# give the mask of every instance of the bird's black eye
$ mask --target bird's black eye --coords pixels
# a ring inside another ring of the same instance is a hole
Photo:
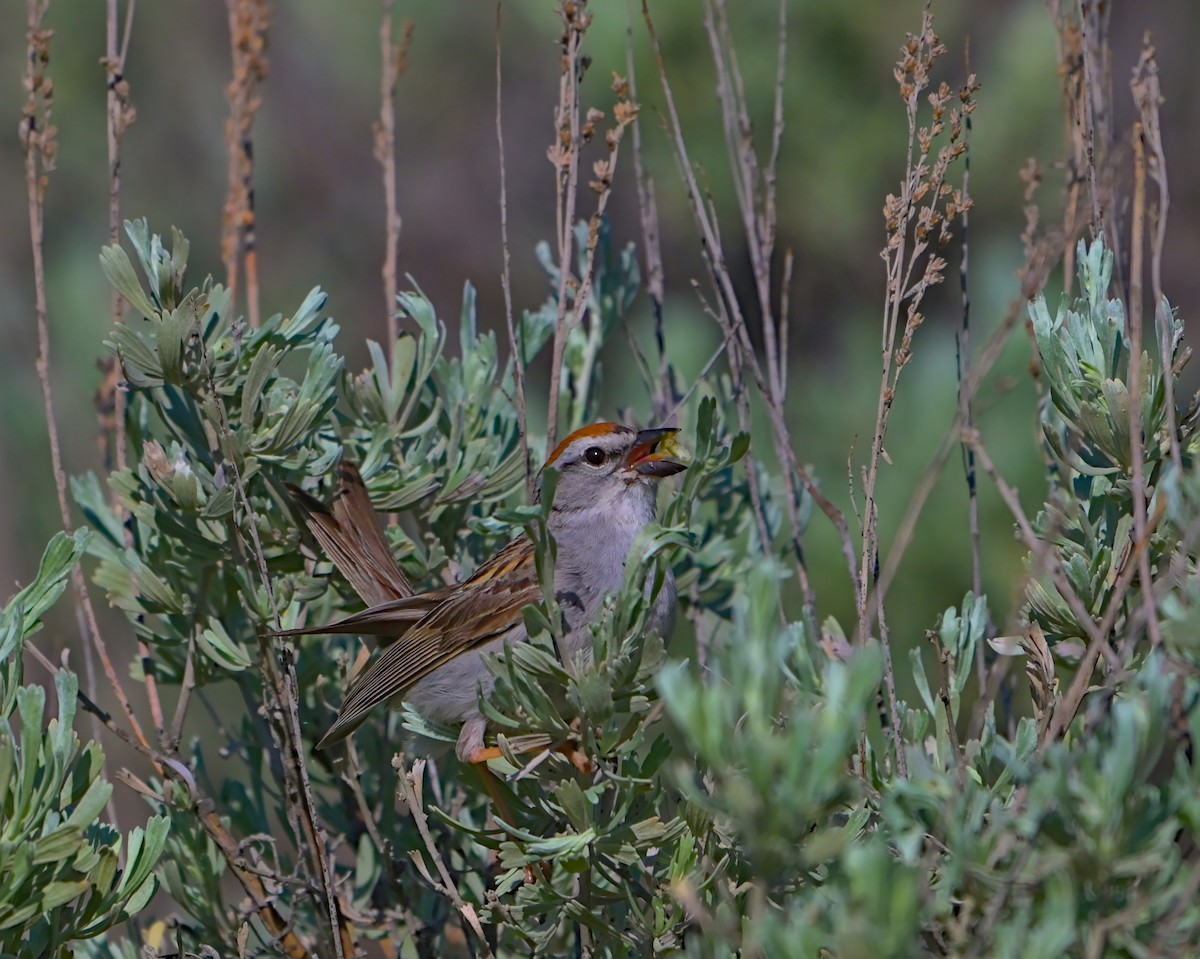
[[[592,466],[601,466],[605,462],[606,454],[604,450],[599,447],[594,446],[586,449],[584,456],[585,460]]]

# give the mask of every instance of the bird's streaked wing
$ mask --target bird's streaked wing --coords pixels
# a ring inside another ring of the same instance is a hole
[[[541,587],[533,571],[534,547],[528,537],[520,536],[478,569],[475,575],[452,591],[442,589],[443,599],[399,639],[387,647],[347,693],[336,722],[317,745],[320,749],[342,740],[361,724],[375,706],[401,693],[453,658],[503,635],[521,622],[523,607],[541,598]]]

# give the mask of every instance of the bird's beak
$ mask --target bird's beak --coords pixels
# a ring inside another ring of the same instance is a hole
[[[646,477],[661,478],[676,474],[687,468],[684,460],[687,452],[673,439],[678,429],[672,428],[641,430],[637,435],[634,445],[627,455],[624,466]]]

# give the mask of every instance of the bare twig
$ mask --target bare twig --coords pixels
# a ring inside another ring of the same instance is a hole
[[[120,212],[121,168],[120,145],[126,131],[136,118],[136,112],[130,101],[130,87],[124,72],[136,0],[127,0],[121,43],[118,48],[119,14],[119,0],[106,0],[106,44],[105,55],[101,62],[106,74],[106,103],[109,186],[109,244],[118,244],[121,223]],[[121,322],[123,299],[115,287],[112,292],[112,312],[116,322]],[[118,446],[118,462],[122,462],[124,453]],[[118,428],[123,431],[123,423]]]
[[[259,85],[267,74],[268,64],[265,54],[270,17],[269,0],[226,0],[232,60],[232,78],[226,92],[230,105],[230,116],[226,124],[226,141],[228,153],[228,179],[222,231],[222,255],[227,287],[237,296],[239,263],[245,263],[247,316],[251,326],[259,326],[259,315],[253,170],[253,120],[261,104]]]
[[[528,439],[528,422],[525,387],[525,368],[523,350],[516,329],[512,301],[510,251],[508,233],[506,173],[502,117],[502,80],[501,5],[498,1],[496,9],[496,127],[500,182],[500,219],[503,263],[501,277],[505,308],[505,317],[514,377],[514,399],[517,413],[519,435],[526,480],[527,501],[532,502],[534,497],[535,467],[531,458]]]
[[[201,627],[197,624],[189,638],[188,651],[178,700],[170,729],[164,736],[162,744],[165,751],[174,753],[182,739],[182,729],[195,685],[194,657],[195,653],[195,633]]]
[[[1170,199],[1159,109],[1162,99],[1158,76],[1156,52],[1147,35],[1143,38],[1142,50],[1131,81],[1131,87],[1140,118],[1143,147],[1146,151],[1149,172],[1155,183],[1158,195],[1157,209],[1151,211],[1154,230],[1151,240],[1151,279],[1155,317],[1165,389],[1165,405],[1170,456],[1177,473],[1182,471],[1182,458],[1178,430],[1174,383],[1175,375],[1173,354],[1176,346],[1167,314],[1168,307],[1162,286],[1162,264]]]
[[[1048,573],[1055,587],[1087,634],[1090,645],[1097,647],[1098,653],[1103,653],[1111,665],[1118,665],[1116,655],[1108,640],[1107,633],[1099,628],[1093,616],[1075,590],[1060,565],[1052,560],[1048,543],[1037,535],[1023,509],[1015,490],[1005,482],[983,445],[978,433],[964,431],[964,439],[975,449],[980,465],[991,480],[1016,521],[1019,533],[1026,546],[1035,554]]]
[[[426,760],[415,758],[410,769],[406,769],[403,754],[398,754],[393,760],[393,766],[399,774],[398,778],[402,795],[437,873],[437,879],[433,876],[421,854],[416,851],[410,853],[415,865],[434,890],[450,901],[477,938],[476,946],[484,957],[494,958],[473,905],[464,901],[429,830],[428,820],[423,803],[423,785]]]
[[[591,306],[591,296],[601,229],[612,193],[612,183],[618,161],[620,145],[626,129],[636,119],[638,108],[628,97],[628,87],[623,78],[614,75],[612,87],[618,98],[613,108],[614,125],[605,131],[605,141],[608,151],[608,158],[595,161],[592,167],[594,179],[589,182],[589,188],[598,195],[596,209],[588,221],[581,275],[573,290],[573,305],[570,315],[565,319],[563,345],[572,331],[579,327]],[[571,428],[576,428],[588,408],[595,354],[589,352],[589,359],[572,385]],[[602,111],[590,108],[580,132],[580,143],[587,143],[594,134],[596,124],[605,117]],[[554,360],[554,369],[561,376],[561,355]],[[588,14],[582,30],[591,22]],[[555,346],[559,343],[556,332]]]
[[[1092,675],[1100,656],[1104,656],[1114,669],[1122,669],[1122,663],[1109,642],[1109,637],[1120,614],[1125,596],[1134,574],[1139,569],[1141,554],[1146,551],[1154,531],[1165,512],[1165,498],[1157,499],[1154,515],[1148,517],[1143,535],[1135,537],[1130,547],[1130,554],[1110,591],[1108,603],[1098,622],[1092,617],[1059,568],[1049,564],[1049,572],[1056,587],[1088,635],[1088,644],[1068,691],[1057,703],[1042,739],[1043,744],[1061,736],[1069,726],[1089,688]],[[1014,491],[1002,480],[977,436],[967,437],[975,448],[981,465],[1010,509],[1026,544],[1036,553],[1043,547],[1026,518]]]
[[[1118,618],[1125,594],[1139,565],[1140,554],[1147,550],[1155,529],[1165,513],[1166,505],[1165,497],[1157,499],[1154,513],[1147,518],[1145,536],[1135,541],[1132,545],[1130,556],[1112,588],[1111,597],[1097,630],[1104,642],[1091,641],[1076,669],[1076,674],[1068,690],[1057,703],[1043,741],[1050,742],[1062,736],[1073,720],[1083,699],[1089,690],[1091,678],[1102,650],[1107,653],[1109,649],[1107,638]]]
[[[1130,435],[1131,485],[1134,519],[1134,534],[1137,541],[1145,539],[1148,494],[1145,477],[1142,392],[1143,388],[1142,343],[1144,222],[1146,199],[1146,159],[1141,122],[1135,122],[1133,133],[1134,159],[1134,189],[1129,301],[1129,389],[1128,419]],[[1138,559],[1140,592],[1146,616],[1146,626],[1153,645],[1158,648],[1162,641],[1153,593],[1149,552],[1142,549]]]
[[[959,401],[963,423],[970,431],[974,426],[971,395],[964,390],[964,385],[971,376],[971,292],[967,282],[970,277],[971,251],[971,205],[965,205],[959,217],[961,241],[959,245],[959,291],[962,297],[962,324],[955,344],[959,385]],[[971,590],[977,595],[983,592],[983,578],[979,560],[979,498],[977,494],[973,450],[964,443],[962,447],[962,470],[967,486],[967,519],[971,540]],[[967,115],[962,141],[968,148],[962,160],[962,196],[971,196],[971,118]],[[967,72],[971,71],[971,54],[967,47]]]
[[[26,95],[19,137],[24,154],[35,290],[35,304],[38,345],[36,367],[43,395],[54,480],[63,527],[70,530],[70,520],[49,369],[49,341],[43,253],[44,221],[44,196],[50,173],[54,170],[57,150],[56,128],[51,121],[53,102],[52,84],[48,75],[49,47],[52,31],[43,28],[42,21],[50,0],[27,0],[28,19],[27,58],[23,84]]]
[[[730,342],[729,337],[725,336],[697,374],[692,379],[692,385],[684,392],[670,409],[666,416],[662,417],[662,422],[669,422],[683,406],[704,381],[720,358],[726,351]]]
[[[1066,186],[1067,198],[1061,227],[1038,237],[1039,212],[1032,195],[1040,183],[1040,171],[1032,158],[1021,174],[1026,185],[1025,198],[1026,225],[1022,237],[1026,260],[1018,272],[1021,283],[1019,294],[1011,301],[1001,322],[975,360],[971,358],[968,343],[960,344],[960,357],[966,357],[960,371],[960,405],[939,447],[913,493],[882,568],[876,588],[886,594],[894,580],[906,551],[914,536],[917,522],[952,449],[961,440],[971,407],[984,379],[990,372],[1019,321],[1025,314],[1027,301],[1042,289],[1050,273],[1062,262],[1067,273],[1071,270],[1069,260],[1075,239],[1087,219],[1077,210],[1078,180],[1070,176]],[[1060,71],[1064,78],[1064,101],[1069,106],[1077,100],[1079,69],[1072,69],[1071,50],[1078,49],[1078,30],[1073,21],[1056,17],[1059,30]],[[984,683],[972,719],[972,730],[981,721],[987,704],[994,696],[1006,668],[1007,660],[1002,658]],[[974,453],[970,444],[964,444],[965,463],[970,477]],[[963,210],[965,272],[967,210]],[[968,319],[969,302],[964,291],[964,322]],[[1043,562],[1045,550],[1040,548],[1034,553]],[[872,602],[868,607],[869,616],[875,607]],[[967,184],[964,171],[964,193]],[[1036,371],[1036,358],[1031,364]]]
[[[930,97],[934,114],[931,126],[918,128],[918,109],[922,92],[931,84],[930,71],[945,49],[934,30],[929,2],[924,7],[920,34],[909,36],[895,70],[908,121],[906,168],[898,197],[890,195],[884,208],[887,243],[883,252],[888,277],[882,324],[882,368],[874,433],[863,481],[864,504],[858,599],[860,637],[867,621],[868,593],[873,582],[872,569],[877,565],[879,545],[873,509],[880,459],[886,459],[884,445],[889,417],[902,371],[910,360],[913,335],[924,320],[918,309],[926,289],[941,282],[945,262],[931,252],[919,279],[913,280],[918,263],[932,244],[941,245],[948,240],[952,218],[971,201],[961,190],[952,190],[946,182],[949,164],[965,152],[963,121],[973,108],[974,78],[970,76],[960,96],[963,108],[950,111],[950,140],[931,161],[932,145],[947,125],[943,115],[951,93],[944,83]],[[902,307],[906,318],[901,326]]]
[[[674,388],[665,345],[663,306],[665,291],[665,277],[654,182],[646,170],[643,157],[639,116],[633,121],[632,132],[633,158],[647,287],[652,305],[658,366],[657,379],[647,378],[651,389],[651,402],[655,423],[667,424],[675,412],[671,408]],[[633,1],[627,0],[626,53],[626,78],[631,102],[638,103],[634,57],[633,32]],[[683,403],[675,403],[675,411]]]
[[[109,243],[115,245],[119,243],[121,220],[120,208],[121,168],[120,145],[126,131],[137,115],[131,103],[129,83],[124,74],[136,0],[128,0],[120,48],[118,44],[119,0],[106,0],[106,52],[102,62],[106,72],[106,121],[109,171]],[[119,359],[114,356],[101,388],[98,402],[102,410],[112,409],[113,445],[117,470],[127,467],[126,412],[126,393],[119,381]],[[156,666],[150,647],[139,637],[138,654],[144,679],[148,706],[160,743],[164,734],[164,715],[159,695]],[[112,503],[123,523],[126,548],[133,547],[133,536],[128,513],[119,503],[115,489]],[[124,299],[114,286],[112,293],[112,311],[114,324],[123,322]],[[89,675],[92,671],[90,646],[84,646]]]
[[[930,630],[926,633],[934,647],[939,663],[939,698],[943,706],[950,745],[954,755],[956,774],[960,786],[965,785],[966,775],[966,757],[962,751],[958,735],[956,718],[953,707],[951,690],[952,686],[950,670],[951,651],[942,644],[939,633],[935,630]]]
[[[779,378],[781,395],[786,396],[788,381],[788,371],[790,315],[790,299],[795,261],[792,249],[788,247],[785,251],[783,273],[780,290],[779,333]]]
[[[963,189],[954,189],[947,181],[948,166],[967,151],[964,121],[974,107],[975,77],[969,76],[959,96],[961,107],[945,112],[952,95],[944,82],[928,97],[933,109],[930,126],[918,127],[918,111],[922,93],[932,84],[931,69],[946,49],[934,31],[930,2],[925,2],[920,32],[907,38],[894,72],[907,115],[906,167],[898,196],[889,196],[883,207],[887,240],[882,254],[886,267],[887,284],[883,310],[881,347],[882,365],[874,433],[862,479],[863,501],[857,604],[859,641],[866,639],[869,618],[876,617],[885,654],[884,681],[888,695],[891,726],[900,774],[905,775],[901,721],[890,654],[886,616],[881,590],[874,589],[875,602],[869,608],[868,599],[878,575],[880,551],[876,494],[881,459],[889,462],[884,446],[889,417],[902,371],[911,359],[914,334],[924,320],[919,308],[927,289],[942,282],[945,262],[935,251],[950,240],[952,222],[958,212],[970,206],[970,198]],[[934,144],[946,128],[949,124],[948,142],[933,153]],[[924,264],[918,276],[918,263]]]
[[[130,101],[130,88],[124,70],[136,0],[128,0],[121,43],[118,49],[119,0],[106,0],[106,42],[105,55],[101,62],[106,72],[106,121],[109,179],[109,244],[118,244],[121,223],[120,208],[121,173],[120,143],[126,131],[137,115]],[[114,454],[117,470],[125,469],[126,464],[125,404],[127,395],[119,386],[119,360],[114,356],[109,362],[97,399],[102,418],[111,410]],[[112,314],[115,323],[123,322],[124,300],[115,286],[112,292]]]
[[[735,47],[732,40],[725,0],[709,0],[706,6],[705,24],[718,80],[718,97],[721,104],[725,138],[753,271],[763,334],[767,392],[772,410],[785,408],[787,317],[776,318],[772,297],[772,266],[777,226],[777,171],[784,127],[783,97],[786,74],[787,31],[786,4],[779,3],[771,147],[766,168],[762,171],[754,146],[745,88]],[[793,555],[806,611],[814,609],[815,601],[805,562],[798,505],[801,493],[792,470],[783,469]],[[787,458],[778,448],[781,444],[792,448],[785,424],[773,433],[781,465]],[[780,297],[786,310],[790,270],[786,263]],[[732,350],[731,361],[738,362],[743,352]]]
[[[1090,221],[1090,214],[1081,211],[1081,194],[1089,182],[1088,173],[1090,144],[1087,135],[1085,80],[1083,47],[1084,38],[1077,0],[1046,0],[1047,8],[1056,30],[1057,58],[1063,109],[1064,139],[1071,147],[1071,155],[1064,165],[1066,173],[1064,222],[1079,220]],[[1070,295],[1075,277],[1075,247],[1071,243],[1064,251],[1063,275],[1064,293]]]
[[[35,305],[38,345],[36,367],[43,396],[55,489],[63,528],[68,531],[72,529],[50,377],[49,341],[43,248],[44,228],[44,196],[49,174],[54,169],[56,152],[56,129],[51,122],[53,99],[52,84],[47,73],[51,32],[42,26],[49,0],[28,0],[28,52],[23,83],[26,96],[20,129],[20,140],[24,154],[35,290]],[[91,642],[100,661],[106,677],[137,741],[147,747],[148,742],[109,657],[81,571],[76,566],[71,576],[82,621],[83,642]]]
[[[668,128],[680,173],[688,189],[689,200],[701,239],[704,257],[711,281],[718,294],[718,309],[714,312],[729,343],[731,368],[741,363],[766,403],[776,452],[781,464],[784,478],[790,484],[797,482],[831,521],[837,531],[853,590],[858,593],[858,576],[856,556],[844,515],[822,492],[797,457],[792,447],[783,406],[776,402],[768,379],[758,362],[725,259],[717,221],[698,184],[685,141],[661,46],[647,2],[643,0],[642,11],[652,45],[667,110]],[[797,557],[802,557],[796,487],[792,486],[787,497],[787,505]],[[804,573],[801,564],[796,572],[803,587]],[[753,466],[748,457],[746,464],[748,475]],[[725,68],[718,62],[718,71]]]
[[[563,25],[559,99],[555,114],[556,137],[547,154],[555,169],[556,183],[556,233],[560,274],[557,293],[557,316],[552,352],[552,363],[548,402],[547,451],[552,450],[557,442],[559,396],[564,352],[569,331],[567,302],[572,272],[573,244],[580,143],[579,93],[580,47],[592,17],[586,8],[586,1],[565,0],[558,6]],[[577,288],[576,295],[577,304],[583,292]]]
[[[1101,0],[1078,0],[1078,13],[1081,36],[1082,78],[1081,100],[1083,127],[1086,149],[1086,173],[1091,199],[1094,229],[1114,254],[1114,279],[1119,289],[1124,287],[1120,279],[1123,260],[1112,186],[1111,156],[1114,132],[1112,102],[1111,51],[1106,37],[1112,4]]]
[[[381,270],[385,296],[385,311],[389,356],[394,350],[398,332],[396,316],[398,287],[397,272],[397,251],[402,222],[398,209],[395,158],[395,90],[399,76],[407,70],[407,57],[414,26],[411,20],[406,20],[401,28],[401,38],[393,41],[394,0],[384,0],[380,27],[381,65],[380,93],[381,101],[379,120],[374,124],[374,156],[382,166],[385,201],[385,221],[386,241],[384,262]]]
[[[956,342],[956,369],[959,393],[960,416],[967,429],[974,429],[973,397],[964,390],[965,381],[970,378],[971,358],[970,333],[969,254],[969,227],[970,203],[963,206],[960,216],[960,266],[959,273],[962,304],[962,322]],[[968,495],[968,523],[972,562],[972,591],[977,597],[982,595],[982,570],[976,470],[973,450],[966,444],[961,444],[963,469]],[[962,190],[964,197],[969,197],[971,116],[965,118],[963,142],[965,146]],[[978,643],[975,653],[976,678],[981,691],[986,683],[985,644]],[[966,67],[970,73],[969,38],[965,53]]]
[[[768,384],[777,402],[781,396],[780,360],[771,287],[771,262],[775,239],[776,204],[775,193],[777,164],[784,125],[783,98],[786,58],[786,5],[779,4],[779,30],[771,155],[765,176],[759,169],[739,62],[731,38],[725,0],[707,0],[705,25],[718,78],[718,96],[721,102],[726,141],[754,276],[759,307],[761,311]]]

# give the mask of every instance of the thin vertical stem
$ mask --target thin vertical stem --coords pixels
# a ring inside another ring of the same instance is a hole
[[[686,185],[690,204],[701,239],[703,255],[712,283],[718,294],[718,307],[713,313],[728,343],[730,362],[742,364],[765,401],[770,417],[775,448],[787,482],[797,482],[829,519],[836,529],[854,594],[859,592],[857,558],[844,514],[819,488],[796,455],[792,446],[783,408],[774,402],[767,378],[756,358],[726,261],[715,219],[704,201],[683,135],[681,123],[667,72],[665,59],[647,0],[642,0],[642,14],[653,49],[666,109],[666,121],[680,174]],[[794,521],[799,518],[795,508],[798,496],[788,496],[789,517],[793,522],[793,544],[800,543],[800,530]],[[803,583],[803,571],[798,569],[798,577]],[[749,470],[751,461],[748,456],[746,463]]]
[[[50,120],[53,102],[52,85],[48,78],[49,46],[52,32],[42,27],[49,0],[27,0],[28,23],[26,68],[23,83],[26,95],[19,135],[24,155],[33,268],[38,349],[36,368],[43,397],[55,490],[63,528],[69,532],[71,523],[50,374],[50,350],[44,262],[44,196],[50,172],[54,169],[56,150],[55,129]],[[148,747],[148,742],[109,657],[82,574],[77,566],[70,577],[76,591],[84,642],[91,641],[133,734],[141,745]]]
[[[379,118],[374,127],[374,154],[382,169],[385,203],[385,254],[381,272],[384,289],[388,355],[393,354],[398,334],[396,311],[398,290],[397,267],[398,245],[402,224],[398,208],[395,157],[395,90],[399,76],[407,69],[407,54],[413,31],[412,21],[405,21],[399,41],[393,41],[394,0],[384,0],[380,29],[381,64],[380,95],[381,104]]]
[[[119,0],[106,0],[106,48],[103,62],[106,72],[106,125],[109,175],[109,244],[119,244],[121,220],[120,198],[121,188],[121,143],[126,130],[136,116],[130,101],[129,83],[124,73],[136,0],[128,0],[120,48],[118,42]],[[126,394],[119,384],[119,360],[114,358],[102,389],[102,395],[111,391],[113,443],[117,471],[127,467]],[[165,729],[164,716],[158,689],[156,666],[149,646],[139,637],[137,645],[151,718],[161,745]],[[128,513],[118,502],[114,491],[113,506],[122,518],[126,548],[133,547],[133,536]],[[124,299],[114,286],[112,293],[112,314],[115,325],[123,322]],[[90,644],[85,644],[84,653],[89,682],[93,681],[93,652]]]
[[[501,25],[502,4],[498,2],[496,9],[496,128],[500,182],[500,219],[503,265],[501,277],[505,308],[505,319],[513,367],[515,403],[517,413],[519,435],[526,480],[527,501],[532,502],[534,497],[535,474],[528,443],[528,422],[525,389],[525,371],[523,350],[516,330],[512,303],[510,250],[508,232],[506,170],[502,116],[502,58]]]
[[[958,381],[960,418],[967,432],[974,430],[973,411],[973,393],[967,388],[971,378],[972,361],[970,336],[969,243],[970,203],[963,205],[960,215],[960,267],[959,272],[962,309],[962,320],[956,344],[956,365]],[[975,597],[982,596],[981,536],[979,522],[977,474],[974,449],[964,441],[961,446],[963,468],[968,497],[968,521],[972,566],[972,591]],[[968,113],[964,122],[964,166],[962,192],[964,197],[969,197],[971,117]],[[976,678],[981,693],[986,685],[986,645],[978,642],[975,653]],[[969,40],[965,56],[967,73],[970,73]]]
[[[105,55],[102,61],[106,75],[106,129],[109,181],[109,244],[118,244],[121,222],[120,207],[121,173],[120,145],[124,134],[136,115],[129,98],[129,86],[124,70],[136,0],[127,3],[123,35],[118,48],[119,0],[106,0],[106,36]],[[126,394],[119,386],[119,361],[113,357],[101,390],[101,407],[112,409],[113,448],[117,470],[126,468],[126,431],[125,416]],[[124,300],[115,286],[112,292],[111,307],[114,323],[123,322]]]
[[[651,384],[651,399],[656,423],[666,423],[673,401],[673,387],[665,345],[663,306],[665,291],[665,274],[662,257],[658,214],[653,180],[645,168],[642,149],[639,115],[632,124],[633,159],[647,288],[652,303],[656,349],[658,356],[657,382]],[[627,0],[626,55],[626,78],[631,102],[638,103],[633,41],[633,11],[632,0]]]
[[[1133,501],[1135,542],[1141,542],[1146,539],[1147,516],[1147,493],[1144,468],[1144,442],[1142,432],[1142,411],[1143,369],[1142,360],[1144,225],[1146,210],[1146,154],[1141,121],[1135,121],[1132,138],[1134,150],[1134,188],[1129,306],[1129,416],[1132,497]],[[1138,556],[1140,590],[1146,621],[1146,627],[1154,647],[1160,646],[1162,642],[1152,584],[1149,550],[1142,550]]]
[[[570,284],[580,140],[578,93],[579,69],[579,49],[589,16],[583,4],[565,0],[560,6],[563,28],[559,102],[556,112],[556,143],[549,149],[556,171],[556,216],[559,266],[560,272],[557,294],[557,315],[552,354],[552,365],[548,400],[547,451],[556,446],[563,356],[569,331],[567,296]],[[577,303],[583,291],[577,287],[575,294]]]
[[[261,104],[259,86],[267,73],[268,65],[265,53],[270,22],[270,6],[267,0],[226,0],[231,46],[232,78],[226,92],[231,112],[226,124],[226,142],[228,154],[228,180],[222,232],[222,257],[228,287],[236,297],[240,263],[245,269],[247,317],[252,327],[260,324],[258,291],[253,154],[253,120]]]
[[[1148,33],[1143,39],[1143,48],[1131,82],[1133,96],[1139,112],[1149,171],[1155,182],[1158,194],[1157,208],[1152,214],[1155,229],[1151,239],[1151,254],[1150,267],[1156,328],[1158,335],[1165,391],[1165,406],[1170,456],[1177,474],[1181,474],[1183,467],[1176,411],[1174,381],[1176,374],[1174,360],[1177,344],[1168,313],[1169,308],[1163,292],[1161,271],[1170,198],[1159,110],[1162,99],[1159,81],[1155,48],[1151,45]]]

